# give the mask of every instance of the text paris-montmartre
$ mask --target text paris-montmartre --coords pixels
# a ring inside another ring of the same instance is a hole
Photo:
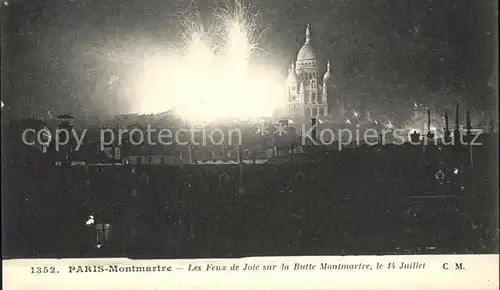
[[[131,265],[132,266],[126,265],[105,265],[107,266],[99,265],[88,265],[84,266],[68,266],[68,273],[73,273],[106,272],[112,273],[113,272],[172,272],[172,266],[153,265],[155,266],[149,265],[143,265],[139,266]]]

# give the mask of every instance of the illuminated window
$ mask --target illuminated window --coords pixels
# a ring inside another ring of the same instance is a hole
[[[100,245],[109,243],[110,239],[111,229],[111,225],[106,223],[102,224],[102,223],[96,225],[96,231],[97,229],[96,237],[96,241],[97,245]]]

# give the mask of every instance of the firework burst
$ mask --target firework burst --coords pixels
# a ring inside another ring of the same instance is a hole
[[[164,95],[165,103],[170,95],[168,102],[186,114],[186,118],[204,120],[218,118],[263,116],[272,114],[271,108],[275,108],[277,101],[273,103],[273,98],[278,99],[282,92],[282,88],[276,88],[274,84],[280,82],[279,78],[270,69],[250,65],[250,60],[254,53],[259,49],[258,42],[264,30],[259,31],[258,20],[259,14],[255,7],[245,5],[240,0],[228,0],[212,14],[211,22],[204,22],[199,11],[195,5],[191,5],[180,14],[180,26],[184,42],[184,47],[182,55],[178,55],[161,62],[155,60],[150,71],[159,78],[148,77],[160,88],[166,87],[158,95]],[[150,90],[154,87],[149,80],[144,86]],[[166,75],[170,81],[166,86],[165,79]],[[245,102],[246,106],[241,106],[241,102]]]
[[[248,60],[251,56],[258,48],[258,43],[262,33],[259,33],[258,19],[259,14],[256,8],[252,6],[246,6],[243,2],[236,0],[233,2],[228,1],[215,12],[216,18],[220,24],[218,27],[217,34],[222,40],[224,44],[222,48],[223,52],[226,56],[236,58]]]
[[[192,49],[193,50],[197,51],[200,49],[206,50],[212,52],[211,46],[212,46],[210,37],[211,33],[210,29],[212,26],[210,25],[206,26],[197,7],[192,3],[187,10],[179,13],[179,25],[183,39],[185,47],[187,48],[187,53],[193,53]]]

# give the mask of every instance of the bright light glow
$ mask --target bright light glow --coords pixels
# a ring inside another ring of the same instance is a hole
[[[225,119],[248,119],[262,117],[270,117],[286,98],[282,85],[283,79],[280,72],[266,66],[251,65],[250,59],[257,46],[256,40],[256,16],[237,1],[235,6],[218,11],[215,16],[221,22],[213,33],[201,25],[199,18],[191,16],[186,17],[183,29],[186,37],[186,49],[181,53],[167,52],[154,55],[147,59],[142,72],[135,86],[135,90],[139,103],[139,113],[157,113],[175,109],[185,120],[193,122],[207,122]],[[216,36],[220,36],[222,45],[211,45],[217,42]]]
[[[247,36],[243,26],[238,22],[236,21],[228,24],[228,38],[227,49],[226,53],[229,63],[236,71],[240,73],[244,73],[248,65],[248,59],[250,55],[250,51],[251,49],[247,39]]]
[[[456,167],[453,171],[455,175],[458,175],[459,171]]]
[[[93,225],[94,223],[94,216],[92,215],[90,215],[88,220],[86,221],[86,225],[89,226]]]
[[[348,119],[346,119],[346,123],[349,124],[351,124],[351,121]]]
[[[358,115],[356,111],[354,111],[354,114],[357,118],[358,116]]]

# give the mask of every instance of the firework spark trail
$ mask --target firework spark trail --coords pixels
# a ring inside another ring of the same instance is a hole
[[[181,30],[182,35],[185,42],[185,45],[189,46],[194,38],[205,38],[206,34],[205,28],[203,24],[201,16],[198,9],[195,7],[190,7],[189,9],[179,13],[179,27]]]
[[[248,60],[255,51],[259,49],[258,43],[263,32],[259,33],[258,28],[258,20],[259,14],[256,8],[252,6],[245,6],[243,2],[239,0],[234,0],[234,2],[224,2],[224,5],[215,11],[215,17],[220,24],[218,27],[216,34],[221,38],[224,45],[222,48],[223,53],[228,56],[241,57]]]
[[[215,34],[218,38],[220,45],[218,49],[224,60],[224,67],[223,71],[231,71],[229,85],[223,87],[225,96],[241,95],[242,90],[248,92],[255,87],[253,77],[250,72],[250,59],[255,51],[258,49],[258,41],[260,37],[258,33],[258,18],[259,14],[256,7],[244,4],[241,0],[227,0],[224,4],[214,11],[214,15],[218,25],[215,28]]]
[[[265,29],[259,32],[258,19],[259,13],[255,6],[245,6],[243,2],[239,0],[227,0],[223,5],[214,11],[212,18],[213,22],[206,26],[196,5],[192,2],[187,9],[180,13],[180,26],[188,53],[194,47],[202,47],[211,51],[211,54],[217,54],[226,58],[230,62],[248,62],[255,51],[260,50],[258,43]]]
[[[184,58],[185,62],[182,71],[187,71],[189,75],[182,74],[177,80],[176,85],[180,87],[181,94],[180,98],[182,104],[179,105],[182,107],[190,107],[197,106],[207,101],[213,94],[212,85],[207,78],[210,74],[213,56],[212,39],[210,38],[212,25],[205,25],[199,10],[193,1],[188,8],[179,13],[179,27],[181,31],[184,42]],[[201,95],[197,86],[201,86],[205,91]],[[194,82],[196,86],[192,86]]]

